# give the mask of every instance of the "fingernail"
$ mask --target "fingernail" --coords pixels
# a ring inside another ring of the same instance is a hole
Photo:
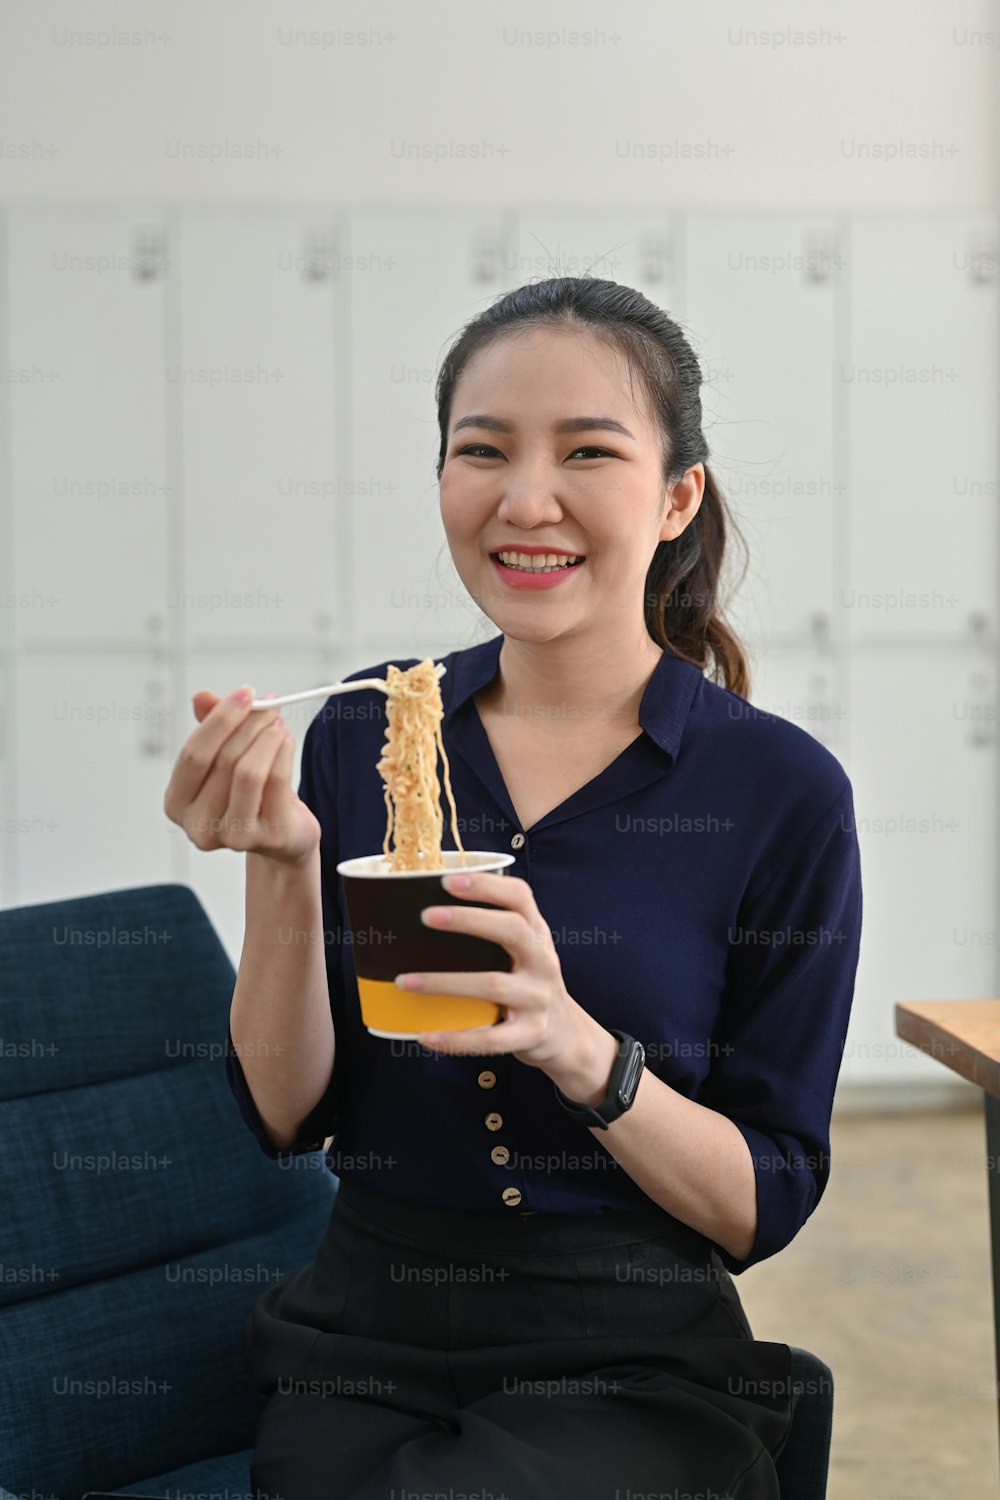
[[[238,702],[244,706],[252,700],[254,691],[252,685],[245,684],[227,696],[230,700]]]

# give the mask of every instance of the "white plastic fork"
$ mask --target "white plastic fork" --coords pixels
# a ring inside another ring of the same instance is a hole
[[[249,706],[251,711],[272,708],[319,697],[327,697],[333,694],[367,688],[373,688],[388,693],[388,682],[381,678],[367,678],[354,681],[337,683],[274,698],[254,700]],[[448,670],[442,663],[437,663],[435,671],[439,680]]]

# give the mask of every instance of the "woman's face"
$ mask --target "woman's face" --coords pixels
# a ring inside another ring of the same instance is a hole
[[[635,402],[643,399],[639,384],[633,401],[624,360],[603,341],[581,331],[532,327],[504,336],[471,358],[454,389],[440,490],[442,520],[457,571],[470,595],[502,631],[518,639],[547,640],[559,635],[611,628],[631,615],[644,634],[643,591],[649,565],[658,541],[678,536],[697,511],[704,487],[704,467],[698,463],[673,485],[665,506],[660,428]],[[499,565],[495,554],[525,549],[574,555],[584,560],[562,572],[543,575],[556,581],[541,587],[539,576]]]

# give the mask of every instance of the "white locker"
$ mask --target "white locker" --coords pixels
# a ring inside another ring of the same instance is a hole
[[[355,475],[368,486],[369,495],[353,499],[352,530],[354,644],[361,655],[369,656],[368,642],[392,640],[399,655],[415,654],[410,641],[428,638],[464,638],[470,626],[484,618],[454,570],[440,514],[436,469],[439,441],[433,385],[441,359],[460,328],[502,292],[519,284],[508,264],[508,233],[501,212],[490,207],[360,207],[350,214],[351,256],[369,267],[352,275],[351,384],[353,411],[353,463]]]
[[[508,279],[513,286],[560,276],[577,276],[604,279],[634,288],[671,314],[676,293],[673,221],[669,213],[642,208],[570,207],[539,205],[516,210],[516,248],[508,262]]]
[[[997,633],[997,413],[1000,403],[998,368],[997,220],[992,214],[966,218],[939,216],[859,217],[852,225],[849,345],[841,376],[847,396],[850,439],[849,572],[841,602],[847,633],[858,643],[893,640],[971,639]]]
[[[168,577],[168,508],[175,500],[168,479],[164,404],[165,286],[172,272],[163,213],[73,206],[17,207],[9,211],[9,364],[16,377],[10,384],[13,565],[18,590],[31,602],[13,612],[18,641],[158,642],[166,629],[164,603]]]
[[[711,451],[710,464],[749,548],[748,570],[733,603],[732,617],[752,639],[769,644],[801,643],[818,630],[831,630],[836,572],[838,517],[843,508],[844,478],[838,467],[836,447],[836,324],[838,283],[844,271],[838,228],[831,217],[694,213],[685,217],[682,322],[703,367],[703,426]],[[734,545],[733,560],[743,561]]]
[[[248,641],[299,646],[329,633],[341,603],[347,559],[341,556],[340,521],[350,477],[345,473],[337,436],[343,424],[336,374],[343,336],[338,304],[339,244],[330,212],[237,208],[186,210],[180,226],[180,339],[167,366],[167,388],[182,431],[183,585],[174,587],[170,602],[181,614],[180,636],[190,648]]]
[[[940,644],[912,650],[874,647],[852,653],[850,703],[851,769],[864,892],[862,949],[852,1023],[845,1052],[844,1075],[861,1082],[942,1081],[941,1064],[895,1037],[895,1001],[988,998],[997,992],[996,770],[996,658],[991,650]]]
[[[16,664],[17,903],[28,904],[157,882],[171,878],[169,823],[162,812],[162,798],[171,763],[172,725],[168,672],[161,654],[24,652]]]
[[[197,849],[161,808],[178,749],[195,726],[189,695],[202,686],[224,693],[249,680],[262,695],[324,685],[381,660],[442,656],[497,634],[454,573],[438,506],[435,379],[442,356],[463,325],[505,290],[555,274],[588,274],[635,286],[678,320],[702,361],[709,458],[750,546],[750,568],[730,614],[750,653],[752,702],[801,726],[840,759],[853,782],[865,897],[862,954],[840,1080],[858,1084],[942,1083],[941,1065],[895,1037],[894,1002],[998,994],[996,828],[998,343],[995,215],[856,217],[587,208],[437,206],[330,209],[197,207],[178,213],[69,206],[8,210],[7,412],[11,496],[0,566],[12,602],[0,625],[0,904],[22,904],[176,879],[193,886],[237,966],[244,933],[244,855]],[[284,708],[296,734],[295,787],[305,733],[323,699]]]
[[[757,708],[789,721],[810,734],[840,761],[848,775],[845,690],[843,653],[818,643],[813,648],[774,650],[757,654],[752,652],[749,665],[751,678],[750,701]]]

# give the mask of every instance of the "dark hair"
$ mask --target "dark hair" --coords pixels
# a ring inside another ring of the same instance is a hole
[[[645,623],[655,643],[711,673],[714,680],[741,697],[749,697],[749,670],[742,646],[723,617],[719,588],[727,535],[734,530],[746,554],[746,544],[733,521],[707,462],[709,448],[702,431],[701,367],[679,325],[643,294],[627,286],[599,278],[562,276],[527,284],[503,294],[463,327],[444,359],[435,385],[441,443],[436,473],[439,481],[444,467],[451,403],[455,385],[471,356],[505,334],[529,325],[582,326],[624,355],[632,381],[637,371],[664,437],[664,484],[681,477],[692,464],[705,462],[705,491],[696,515],[677,538],[657,543],[645,582]]]

